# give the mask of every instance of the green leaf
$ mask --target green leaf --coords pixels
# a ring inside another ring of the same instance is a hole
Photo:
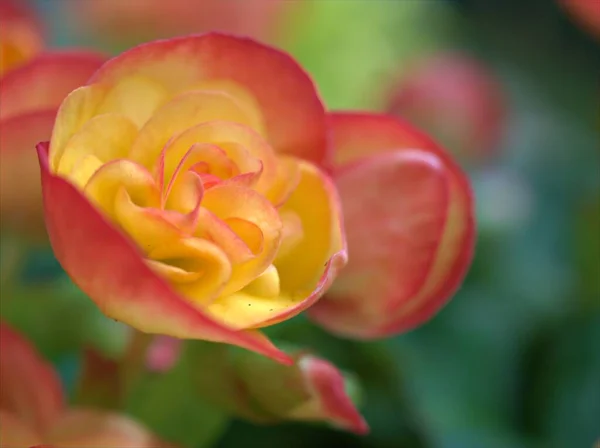
[[[448,36],[445,19],[452,19],[451,10],[443,2],[393,1],[364,1],[321,1],[305,2],[302,9],[298,8],[295,23],[291,24],[283,46],[295,56],[314,78],[328,106],[334,109],[377,107],[380,100],[377,96],[386,93],[376,90],[390,82],[397,69],[414,56],[435,50],[447,44]],[[429,24],[427,33],[422,32],[423,19]]]
[[[91,345],[106,354],[115,355],[121,352],[125,342],[128,328],[104,316],[92,301],[68,279],[60,279],[55,281],[29,286],[21,285],[11,290],[10,295],[3,295],[0,305],[0,315],[27,336],[46,357],[54,359],[79,351],[86,345]]]
[[[575,447],[591,447],[599,437],[598,424],[600,420],[600,311],[572,316],[543,338],[538,349],[534,367],[528,380],[529,404],[530,419],[534,422],[532,430],[541,435],[545,442],[544,446],[550,448]]]
[[[209,404],[200,397],[193,387],[192,377],[196,372],[187,351],[183,350],[179,361],[175,367],[166,373],[145,373],[136,385],[128,398],[126,408],[127,412],[144,423],[161,437],[167,441],[181,444],[188,447],[199,448],[211,446],[228,426],[229,418],[225,411]],[[201,368],[210,371],[213,366],[208,363]]]

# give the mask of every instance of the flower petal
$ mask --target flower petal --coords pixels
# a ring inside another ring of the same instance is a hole
[[[337,169],[336,181],[343,202],[350,255],[350,262],[330,291],[309,313],[314,320],[335,333],[358,338],[382,337],[408,330],[431,318],[458,288],[470,264],[475,239],[472,197],[467,179],[450,157],[429,140],[407,125],[385,116],[367,115],[335,114],[332,119],[339,160],[353,161]]]
[[[220,184],[206,191],[203,201],[202,206],[222,220],[229,223],[229,226],[250,250],[258,238],[262,240],[260,244],[260,252],[249,261],[233,265],[232,276],[221,295],[225,296],[240,290],[261,273],[272,263],[276,255],[281,239],[282,224],[276,209],[261,195],[252,190],[232,184]],[[248,225],[240,225],[242,220],[247,221]],[[260,232],[262,236],[256,236]]]
[[[172,137],[190,128],[208,122],[217,120],[238,123],[253,129],[253,118],[247,115],[243,107],[231,96],[223,92],[206,90],[207,91],[194,91],[181,94],[172,99],[158,109],[154,113],[142,128],[130,151],[129,158],[149,168],[153,167],[164,147]]]
[[[173,166],[177,161],[181,161],[194,145],[201,143],[210,144],[217,146],[226,153],[228,157],[241,169],[252,167],[252,158],[260,161],[262,165],[261,174],[255,189],[263,194],[277,179],[277,158],[269,144],[257,133],[253,130],[237,123],[222,121],[211,121],[190,128],[176,136],[165,146],[164,154],[165,162],[165,176],[169,177]]]
[[[92,155],[98,158],[103,164],[113,160],[126,157],[139,129],[124,115],[113,113],[97,115],[86,123],[67,143],[60,158],[57,169],[57,173],[64,176],[69,174],[78,161],[87,155]]]
[[[449,155],[442,151],[434,141],[424,133],[415,128],[407,122],[395,117],[385,115],[355,112],[334,112],[329,115],[331,130],[333,134],[334,148],[333,158],[336,167],[342,167],[348,163],[383,152],[411,148],[425,150],[450,160]]]
[[[491,158],[497,150],[505,127],[505,101],[501,86],[485,65],[477,60],[460,54],[444,53],[425,59],[410,73],[401,79],[391,92],[388,108],[390,114],[404,117],[430,133],[465,163],[481,163]]]
[[[104,61],[105,57],[99,54],[88,51],[53,51],[40,54],[29,62],[7,73],[0,81],[0,101],[3,105],[0,109],[0,119],[4,119],[18,114],[43,109],[58,107],[68,93],[85,83]]]
[[[346,243],[339,199],[337,192],[330,179],[315,166],[305,162],[299,162],[300,166],[301,178],[298,186],[280,210],[283,216],[290,213],[299,218],[302,235],[297,241],[294,247],[286,248],[286,252],[277,257],[274,264],[278,271],[282,296],[282,301],[288,301],[288,306],[282,311],[269,317],[261,326],[273,324],[295,316],[315,303],[324,293],[334,280],[339,270],[343,268],[347,261]]]
[[[293,155],[321,164],[328,159],[325,112],[322,104],[311,79],[289,55],[249,39],[217,33],[206,34],[158,41],[136,47],[111,60],[97,72],[91,81],[113,83],[124,76],[141,75],[160,82],[172,92],[180,91],[206,80],[228,80],[246,90],[259,104],[264,117],[268,139],[277,151]]]
[[[265,337],[256,333],[233,330],[212,320],[178,294],[146,264],[138,248],[97,210],[80,191],[64,179],[51,173],[48,164],[48,143],[38,145],[46,221],[50,240],[57,258],[63,267],[77,284],[98,306],[108,316],[126,323],[144,332],[169,335],[186,339],[204,339],[238,345],[274,358],[283,363],[290,363],[290,358],[275,348]]]
[[[63,392],[58,376],[50,364],[43,359],[32,345],[6,323],[0,321],[0,382],[2,386],[0,390],[0,408],[4,411],[12,413],[15,417],[38,433],[42,433],[53,424],[63,410]]]
[[[353,432],[357,434],[365,434],[369,432],[369,427],[355,407],[345,389],[345,379],[336,367],[327,361],[313,356],[308,355],[300,358],[298,365],[312,394],[316,399],[314,404],[294,410],[292,416],[298,419],[315,420],[324,419],[339,427]]]
[[[170,445],[161,442],[141,424],[125,416],[101,411],[86,409],[74,409],[67,412],[55,425],[46,437],[46,443],[54,444],[62,448],[89,448],[108,447],[131,448],[152,448],[165,447]]]
[[[52,128],[56,114],[56,110],[44,110],[20,115],[0,121],[0,221],[3,228],[7,228],[36,238],[47,239],[43,215],[42,197],[39,179],[39,165],[35,153],[35,145],[40,141],[48,139],[52,132]]]

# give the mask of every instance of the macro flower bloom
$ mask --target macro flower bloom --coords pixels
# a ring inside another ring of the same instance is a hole
[[[58,376],[50,364],[40,357],[33,346],[6,323],[0,322],[0,379],[2,386],[0,397],[0,424],[1,446],[6,448],[27,447],[44,444],[57,448],[75,447],[138,448],[168,446],[151,434],[140,424],[125,416],[92,409],[66,407],[63,390]]]
[[[57,258],[74,281],[106,315],[144,332],[230,343],[288,362],[292,360],[274,347],[258,329],[293,317],[318,301],[347,259],[338,194],[328,175],[319,167],[329,160],[327,117],[311,80],[288,55],[248,39],[212,33],[203,35],[152,42],[123,53],[102,66],[86,85],[70,93],[59,109],[50,143],[38,144],[47,231]]]
[[[41,25],[33,13],[32,9],[27,8],[23,1],[7,0],[0,0],[0,76],[12,69],[17,67],[30,59],[42,49],[43,45],[43,41]]]
[[[193,361],[192,366],[195,389],[204,400],[229,413],[257,423],[270,424],[286,421],[321,422],[328,423],[338,428],[360,434],[366,434],[369,430],[368,425],[357,410],[350,397],[353,388],[351,379],[347,378],[332,364],[315,356],[301,351],[292,353],[295,362],[294,366],[285,366],[246,351],[232,350],[228,347],[212,344],[191,348]],[[212,365],[210,369],[203,368],[208,361]]]
[[[406,119],[421,127],[440,141],[463,162],[480,163],[493,157],[500,144],[505,125],[505,105],[501,87],[491,72],[480,62],[464,55],[454,54],[442,54],[427,59],[421,62],[409,73],[393,85],[388,103],[389,113]]]
[[[391,116],[350,113],[335,113],[330,116],[335,162],[334,178],[342,201],[350,261],[325,296],[309,310],[309,317],[334,334],[360,339],[371,339],[391,336],[411,329],[427,321],[450,299],[461,283],[471,262],[475,239],[473,200],[468,179],[447,153],[428,137],[405,122]]]
[[[8,229],[42,241],[47,241],[43,212],[39,165],[35,153],[35,145],[40,141],[48,140],[51,135],[58,107],[67,94],[83,83],[98,69],[105,59],[102,55],[90,52],[78,51],[48,51],[39,54],[27,62],[0,77],[0,223],[3,230]]]

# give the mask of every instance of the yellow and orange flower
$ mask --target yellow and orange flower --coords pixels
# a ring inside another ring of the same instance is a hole
[[[47,229],[55,254],[68,274],[105,314],[148,333],[225,342],[245,347],[287,363],[292,360],[277,349],[257,330],[294,316],[317,302],[347,259],[338,195],[332,181],[319,166],[328,161],[329,152],[326,113],[310,79],[288,55],[248,39],[213,33],[204,35],[153,42],[135,48],[107,62],[86,85],[72,92],[60,106],[50,144],[38,145]]]
[[[66,408],[63,390],[57,374],[50,364],[43,360],[31,344],[5,323],[0,322],[0,379],[2,386],[0,394],[0,422],[1,446],[6,448],[39,446],[43,443],[56,448],[65,447],[91,448],[96,447],[116,448],[129,447],[144,448],[169,446],[159,440],[139,423],[125,416],[87,408]]]
[[[49,51],[38,54],[34,58],[0,77],[0,222],[3,229],[9,229],[40,241],[47,241],[43,212],[39,165],[35,153],[35,145],[40,141],[50,139],[58,107],[68,93],[85,82],[100,66],[106,60],[102,55],[81,51]]]
[[[502,87],[492,72],[480,61],[466,55],[449,53],[443,53],[423,60],[409,73],[393,86],[388,104],[388,113],[405,118],[421,127],[436,138],[465,164],[479,165],[493,159],[501,145],[506,123],[506,102]]]
[[[327,294],[308,312],[312,319],[333,333],[359,339],[372,339],[386,337],[407,331],[427,321],[439,311],[459,287],[471,263],[475,239],[474,206],[469,180],[447,153],[428,137],[405,122],[391,116],[353,113],[333,113],[330,118],[335,154],[334,178],[342,201],[350,261]]]
[[[23,0],[18,2],[11,0],[0,0],[0,76],[26,62],[36,55],[43,47],[43,38],[41,25],[33,13],[32,9],[28,8],[24,5]]]

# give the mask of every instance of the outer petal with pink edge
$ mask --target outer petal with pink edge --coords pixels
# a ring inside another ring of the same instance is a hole
[[[180,296],[148,267],[133,242],[107,221],[79,190],[66,180],[51,173],[48,166],[48,143],[38,145],[38,153],[42,175],[42,188],[47,230],[56,257],[77,285],[95,302],[105,315],[133,326],[142,332],[168,335],[184,339],[202,339],[233,344],[255,351],[284,363],[290,363],[291,359],[272,345],[270,341],[258,331],[236,331],[213,320]]]
[[[2,105],[0,109],[0,120],[20,114],[45,109],[57,109],[64,98],[74,89],[84,84],[101,65],[106,60],[105,56],[89,51],[52,51],[42,53],[27,63],[10,72],[0,80],[0,101]]]
[[[451,158],[429,138],[406,123],[385,115],[340,113],[330,116],[335,145],[336,172],[334,176],[342,199],[349,254],[349,262],[325,297],[308,311],[312,319],[334,333],[361,339],[380,338],[407,331],[430,319],[451,297],[461,284],[471,262],[475,238],[472,196],[468,180]]]
[[[257,103],[263,115],[267,139],[278,152],[287,153],[320,164],[326,161],[328,147],[324,107],[308,74],[287,54],[249,39],[214,32],[205,34],[153,42],[136,47],[111,60],[97,72],[91,81],[110,83],[128,76],[142,76],[161,83],[171,93],[204,83],[219,82],[219,90],[226,89],[239,93],[240,88]]]
[[[11,432],[9,428],[5,428],[11,419],[16,421],[12,429],[16,429],[17,422],[21,430],[18,434],[41,434],[49,428],[63,411],[63,393],[59,379],[52,366],[40,357],[32,345],[6,323],[0,321],[0,409],[3,414],[2,432]]]

